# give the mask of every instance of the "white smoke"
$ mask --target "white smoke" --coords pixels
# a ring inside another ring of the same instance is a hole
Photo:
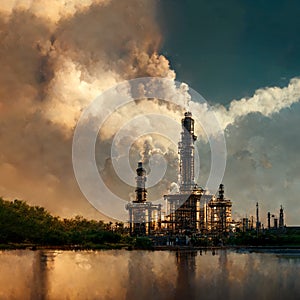
[[[70,1],[66,0],[54,0],[50,1],[40,0],[6,0],[1,3],[0,12],[4,14],[8,19],[12,13],[17,10],[29,11],[30,12],[37,17],[42,18],[55,24],[57,22],[61,19],[71,17],[79,11],[83,11],[91,7],[91,5],[104,5],[110,2],[110,0],[74,0]]]
[[[249,114],[254,113],[259,113],[264,116],[269,117],[273,114],[280,112],[282,109],[290,107],[294,103],[298,102],[300,99],[300,78],[292,78],[288,86],[282,88],[278,87],[270,87],[258,89],[252,97],[248,98],[243,98],[239,100],[233,100],[230,104],[228,110],[223,106],[218,106],[214,109],[215,113],[220,121],[223,129],[232,124],[241,118]]]
[[[83,0],[64,1],[20,0],[18,1],[3,1],[0,5],[0,63],[1,67],[0,80],[0,194],[6,198],[22,198],[34,204],[43,205],[52,211],[61,215],[83,214],[93,217],[97,216],[96,212],[89,206],[79,190],[73,174],[71,159],[71,141],[74,127],[81,112],[98,94],[121,81],[143,76],[157,76],[175,79],[175,73],[170,67],[167,59],[159,53],[161,35],[155,19],[155,1],[130,0],[126,1]],[[188,85],[181,85],[182,97],[177,101],[181,106],[188,108],[206,124],[206,110],[214,110],[222,129],[228,130],[232,124],[238,124],[255,112],[269,118],[298,102],[300,93],[300,78],[293,78],[287,87],[270,87],[257,90],[252,98],[232,101],[228,109],[221,105],[210,108],[205,104],[196,103],[188,95]],[[158,100],[152,100],[124,108],[114,113],[101,130],[101,141],[111,141],[120,124],[138,114],[156,111],[179,121],[182,115],[182,110],[163,104]],[[236,141],[229,141],[233,144],[228,154],[242,159],[251,153],[251,161],[270,170],[276,168],[275,159],[271,159],[267,152],[258,157],[253,154],[261,145],[260,139],[252,139],[243,147]],[[158,139],[160,143],[145,136],[150,141],[149,152],[161,152],[171,166],[169,173],[170,182],[165,181],[161,183],[167,192],[171,181],[176,181],[177,166],[176,152],[170,150],[164,139]],[[106,176],[111,177],[113,173],[109,159],[111,149],[103,147],[102,159]],[[295,171],[288,169],[285,186],[292,186]],[[144,148],[144,139],[133,145],[139,155]],[[175,88],[169,85],[164,93],[171,98]],[[201,128],[197,127],[197,135],[203,136]],[[109,184],[113,187],[118,179],[114,178]],[[152,126],[146,119],[145,124]],[[127,197],[130,191],[126,190]]]
[[[100,92],[109,88],[117,82],[141,76],[162,76],[174,78],[174,71],[170,70],[169,61],[158,53],[161,36],[155,21],[155,3],[151,1],[130,0],[126,1],[44,1],[40,0],[24,1],[5,1],[0,3],[0,63],[1,67],[0,82],[0,142],[1,146],[0,165],[0,195],[6,198],[21,198],[31,203],[45,206],[53,212],[63,216],[82,214],[97,218],[97,213],[91,207],[81,194],[74,177],[71,159],[71,144],[74,126],[80,113]]]

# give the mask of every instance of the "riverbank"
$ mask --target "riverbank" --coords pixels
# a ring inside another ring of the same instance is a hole
[[[158,251],[212,251],[212,252],[220,250],[232,250],[241,253],[277,253],[298,253],[300,256],[300,246],[291,246],[287,245],[279,246],[240,246],[228,245],[226,246],[212,246],[206,247],[200,246],[202,247],[184,246],[155,246],[154,245],[153,250]]]
[[[128,244],[101,244],[79,245],[45,245],[25,244],[0,244],[0,250],[34,250],[32,251],[39,250],[53,250],[74,251],[99,250],[119,250],[124,249],[128,250],[132,246]]]
[[[127,244],[105,244],[83,245],[45,245],[23,244],[0,244],[0,250],[30,250],[34,251],[41,250],[50,250],[73,251],[83,251],[112,250],[125,250],[129,251],[136,250],[161,251],[190,252],[201,251],[206,252],[208,251],[213,253],[222,250],[231,250],[240,253],[275,253],[300,254],[300,246],[283,245],[281,246],[237,246],[233,245],[221,246],[210,246],[206,247],[200,246],[173,246],[167,245],[153,246],[141,248],[133,245]]]

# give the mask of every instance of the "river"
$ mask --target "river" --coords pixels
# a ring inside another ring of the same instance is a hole
[[[111,250],[107,251],[54,251],[42,250],[36,251],[24,250],[0,251],[0,299],[35,299],[75,300],[94,299],[124,299],[128,300],[167,299],[225,299],[239,299],[243,300],[252,299],[285,299],[300,299],[300,253],[282,254],[237,252],[226,250],[194,252],[142,251]]]

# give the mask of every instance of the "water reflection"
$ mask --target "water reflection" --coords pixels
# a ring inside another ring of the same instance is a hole
[[[126,296],[128,300],[141,298],[142,299],[146,299],[148,298],[155,299],[155,295],[151,294],[155,291],[151,287],[152,283],[149,278],[155,279],[155,274],[154,276],[153,270],[154,266],[152,260],[148,258],[147,252],[137,251],[134,256],[130,254],[128,261],[128,282]]]
[[[230,285],[229,278],[229,265],[227,257],[227,252],[225,249],[224,251],[220,251],[219,259],[220,279],[219,288],[217,289],[216,290],[218,294],[218,296],[217,294],[218,299],[229,299],[230,294],[229,289]]]
[[[34,253],[33,266],[33,273],[31,294],[30,298],[33,299],[43,300],[47,298],[48,284],[47,263],[47,252],[43,251],[38,251]]]
[[[298,299],[300,292],[300,286],[296,283],[300,273],[300,255],[294,252],[290,255],[280,254],[273,254],[237,253],[230,251],[205,252],[195,251],[170,252],[124,251],[75,252],[69,251],[31,251],[0,251],[0,299],[58,299],[118,299],[131,300],[140,299],[144,300],[151,299],[252,299]]]
[[[50,288],[50,284],[48,278],[49,271],[54,267],[55,258],[59,253],[59,251],[46,251],[43,250],[39,251],[34,251],[32,267],[32,282],[30,295],[30,299],[43,300],[48,299],[47,295]]]
[[[178,300],[183,299],[195,299],[195,277],[196,261],[195,259],[197,255],[197,251],[177,251],[176,254],[177,274],[176,287],[174,297],[174,299]]]

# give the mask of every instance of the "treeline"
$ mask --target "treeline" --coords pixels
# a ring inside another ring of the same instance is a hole
[[[244,232],[239,232],[232,236],[228,239],[227,244],[232,245],[256,246],[300,246],[300,232],[291,230],[286,228],[282,230],[269,230],[271,231],[266,230],[257,234],[255,230]]]
[[[42,207],[36,206],[30,206],[23,201],[18,200],[10,201],[6,201],[0,198],[0,244],[18,243],[40,245],[81,245],[85,246],[109,243],[120,243],[122,239],[122,233],[124,228],[122,223],[117,223],[113,227],[111,223],[104,223],[103,221],[89,220],[78,216],[71,219],[62,219],[53,216]]]

